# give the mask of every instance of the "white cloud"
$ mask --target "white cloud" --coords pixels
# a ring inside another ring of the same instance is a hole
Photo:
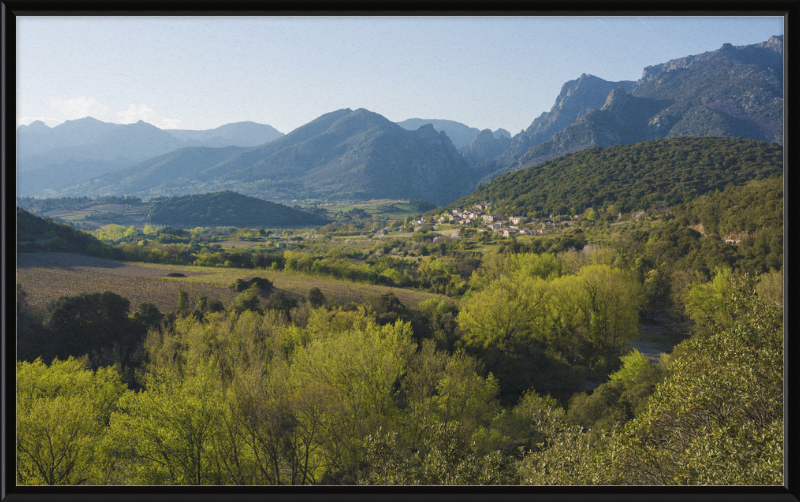
[[[181,121],[180,119],[173,119],[163,118],[159,121],[162,123],[158,127],[162,128],[163,129],[175,129]]]
[[[99,120],[104,120],[109,110],[108,106],[101,103],[93,98],[86,98],[84,95],[76,98],[67,100],[60,100],[51,98],[51,106],[57,110],[64,118],[64,120],[73,120],[90,116]]]
[[[127,110],[119,111],[116,114],[121,123],[129,124],[142,120],[155,126],[161,128],[176,128],[178,123],[182,120],[178,119],[171,119],[159,116],[150,106],[143,104],[138,105],[131,103]]]

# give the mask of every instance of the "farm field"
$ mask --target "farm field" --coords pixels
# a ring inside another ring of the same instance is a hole
[[[136,205],[122,204],[99,204],[80,209],[54,210],[43,213],[44,216],[60,218],[67,221],[78,222],[97,228],[101,227],[110,223],[110,221],[102,220],[95,220],[91,219],[91,215],[96,212],[107,212],[118,213],[118,218],[113,222],[127,227],[133,226],[138,230],[142,230],[145,225],[144,220],[149,210],[149,202]]]
[[[440,295],[419,291],[355,283],[311,276],[298,273],[229,268],[225,269],[174,265],[124,263],[67,253],[19,253],[17,267],[17,278],[28,295],[27,302],[30,309],[44,312],[49,302],[63,295],[75,295],[82,292],[96,292],[111,291],[130,299],[132,309],[144,302],[154,303],[161,312],[176,311],[179,290],[187,291],[192,308],[198,294],[206,295],[209,300],[216,299],[227,305],[238,294],[227,287],[237,279],[244,279],[256,276],[267,278],[274,283],[275,287],[297,298],[303,298],[312,287],[318,287],[326,297],[342,304],[354,301],[359,303],[370,296],[393,292],[406,306],[415,307],[421,302],[431,298],[444,299]],[[170,272],[178,272],[187,276],[180,278],[165,277]],[[262,301],[266,301],[270,295],[262,295]]]
[[[432,299],[444,300],[446,296],[416,290],[358,283],[324,277],[318,277],[297,272],[279,272],[268,270],[257,270],[249,269],[201,267],[142,263],[144,264],[130,264],[151,267],[156,267],[172,271],[180,271],[189,276],[185,271],[194,272],[191,277],[170,280],[178,280],[185,283],[191,283],[227,286],[237,279],[244,279],[256,276],[269,279],[277,289],[283,290],[298,298],[304,297],[312,287],[318,287],[326,297],[342,304],[353,301],[359,303],[368,297],[391,292],[395,294],[403,304],[409,307],[417,307],[421,302]]]
[[[396,219],[401,219],[407,216],[413,216],[420,213],[407,203],[409,201],[386,199],[376,199],[368,201],[356,203],[336,205],[322,205],[326,210],[332,213],[347,211],[357,208],[362,209],[369,214],[377,214]],[[383,209],[378,206],[391,206],[392,208],[388,210]]]
[[[44,313],[49,302],[65,295],[76,295],[83,292],[96,293],[111,291],[127,298],[131,303],[131,308],[135,309],[140,303],[146,302],[153,303],[161,312],[176,311],[179,289],[188,292],[191,307],[199,293],[205,295],[210,299],[216,299],[228,304],[237,294],[226,286],[200,283],[183,283],[180,279],[172,280],[140,276],[133,269],[132,274],[112,273],[106,269],[98,268],[96,272],[78,268],[36,267],[17,268],[17,278],[27,294],[28,309]]]

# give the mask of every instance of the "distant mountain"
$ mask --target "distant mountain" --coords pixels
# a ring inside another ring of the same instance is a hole
[[[103,122],[91,117],[86,117],[75,120],[69,120],[57,126],[51,128],[41,121],[35,121],[28,125],[22,125],[17,128],[17,158],[23,158],[43,154],[50,150],[89,144],[99,141],[102,137],[121,125]]]
[[[33,195],[67,184],[85,180],[188,145],[206,145],[219,147],[233,145],[253,146],[271,141],[282,134],[270,126],[248,122],[226,125],[207,131],[182,131],[176,135],[142,121],[132,124],[112,124],[87,117],[82,119],[67,121],[51,129],[40,121],[17,128],[18,162],[18,195]]]
[[[525,169],[503,175],[480,187],[473,193],[442,208],[435,209],[437,213],[457,207],[469,207],[478,202],[489,201],[497,214],[513,215],[558,214],[575,214],[591,207],[597,210],[612,204],[621,211],[648,208],[653,201],[684,202],[729,185],[740,186],[752,180],[782,175],[783,169],[783,148],[775,143],[738,138],[686,137],[654,140],[605,148],[592,147],[573,154],[546,161]]]
[[[500,128],[493,132],[493,134],[494,138],[498,139],[502,137],[511,138],[511,134],[506,130],[502,128]]]
[[[563,154],[594,146],[604,147],[653,139],[689,136],[740,137],[783,144],[783,38],[779,36],[759,44],[737,47],[725,44],[718,50],[645,68],[642,78],[630,93],[623,85],[610,91],[602,108],[586,114],[547,141],[534,146],[515,160],[509,160],[513,155],[507,153],[491,162],[477,167],[488,174],[481,181],[486,182],[502,174],[531,166]]]
[[[506,152],[496,158],[492,159],[485,165],[478,168],[488,174],[504,167],[526,154],[531,148],[548,140],[591,111],[603,106],[610,91],[618,87],[622,87],[627,90],[632,90],[637,83],[632,81],[611,82],[592,75],[583,73],[578,79],[569,81],[564,84],[550,111],[543,113],[533,121],[529,127],[512,138],[512,142]]]
[[[423,125],[430,124],[437,132],[445,132],[452,142],[454,146],[458,149],[466,145],[476,137],[480,133],[479,129],[467,126],[458,122],[449,120],[412,118],[396,123],[406,130],[416,130]]]
[[[461,154],[471,167],[484,162],[492,160],[508,150],[512,141],[510,137],[500,134],[493,133],[489,129],[485,129],[478,134],[470,143],[459,149],[459,153]]]
[[[203,146],[215,147],[234,146],[252,147],[270,142],[284,135],[284,134],[269,125],[261,124],[248,121],[222,125],[214,129],[204,130],[167,129],[164,131],[177,138],[186,141],[190,140],[203,142]]]
[[[230,191],[152,199],[150,211],[146,219],[152,223],[164,225],[183,227],[212,226],[226,226],[268,228],[282,228],[325,224],[327,220],[294,208],[256,198],[246,196]]]
[[[437,133],[430,124],[411,132],[379,115],[364,109],[344,109],[326,114],[272,142],[249,149],[227,152],[186,148],[54,193],[52,195],[109,195],[113,194],[144,195],[197,193],[230,189],[267,199],[278,200],[325,198],[367,199],[388,197],[397,198],[424,199],[436,204],[443,204],[469,192],[475,181],[474,172],[459,154],[445,133]]]

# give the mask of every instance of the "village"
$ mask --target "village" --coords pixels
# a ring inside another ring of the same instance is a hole
[[[433,217],[423,218],[413,220],[414,231],[418,231],[426,225],[462,225],[466,227],[475,228],[477,232],[491,231],[506,238],[519,235],[543,235],[549,230],[574,224],[576,222],[568,220],[562,221],[555,220],[552,214],[545,218],[531,218],[523,216],[504,217],[490,214],[487,212],[492,202],[483,202],[474,205],[469,209],[456,208],[451,210],[450,214],[443,214],[437,218]]]

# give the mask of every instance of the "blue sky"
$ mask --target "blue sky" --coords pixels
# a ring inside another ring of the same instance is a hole
[[[162,128],[207,129],[238,121],[265,123],[287,133],[325,113],[342,108],[366,108],[396,122],[409,118],[450,119],[481,129],[505,128],[515,135],[553,105],[562,85],[586,72],[611,81],[639,79],[645,66],[717,49],[724,43],[750,45],[784,33],[782,17],[530,17],[17,17],[17,124],[41,120],[50,126],[86,116],[120,124],[143,120]]]

